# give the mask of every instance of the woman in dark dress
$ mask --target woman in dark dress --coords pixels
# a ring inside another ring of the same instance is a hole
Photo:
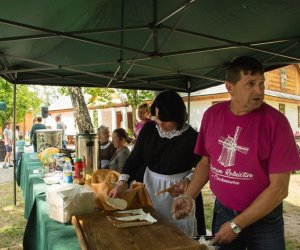
[[[172,215],[171,209],[174,198],[183,192],[184,188],[189,184],[189,180],[192,176],[192,168],[199,162],[199,157],[193,152],[197,137],[197,132],[191,127],[186,122],[187,115],[186,108],[182,99],[176,92],[170,91],[164,91],[159,94],[154,101],[151,107],[151,115],[154,116],[155,121],[146,123],[142,129],[132,152],[125,164],[117,185],[109,194],[110,197],[117,197],[122,193],[126,191],[131,181],[135,179],[135,176],[140,167],[147,166],[144,174],[144,183],[156,211],[178,227],[188,235],[193,236],[197,234],[197,223],[195,213],[183,220],[175,220]],[[201,233],[205,233],[205,228],[202,199],[201,193],[200,196],[200,210],[199,214]],[[172,187],[169,191],[156,196],[155,193],[170,186]]]

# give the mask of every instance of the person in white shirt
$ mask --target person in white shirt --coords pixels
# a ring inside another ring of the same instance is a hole
[[[5,145],[6,151],[6,155],[4,159],[4,163],[3,168],[8,169],[6,168],[13,167],[11,155],[12,153],[12,147],[13,141],[12,143],[13,133],[11,127],[11,122],[6,122],[6,127],[3,132]]]
[[[67,147],[67,143],[65,139],[65,131],[67,127],[63,121],[61,119],[61,114],[59,114],[55,116],[55,119],[57,123],[56,128],[57,129],[61,129],[62,131],[62,148],[65,149],[67,148],[66,145]]]

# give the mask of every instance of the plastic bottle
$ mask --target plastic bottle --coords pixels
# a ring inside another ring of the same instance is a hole
[[[72,166],[70,162],[71,161],[65,161],[65,163],[63,165],[63,182],[66,183],[73,183],[72,174]]]

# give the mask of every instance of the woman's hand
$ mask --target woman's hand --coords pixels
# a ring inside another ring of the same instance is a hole
[[[168,188],[168,191],[172,197],[176,197],[182,194],[183,194],[187,187],[189,183],[189,180],[186,178],[185,178],[181,180],[172,185]]]
[[[108,197],[112,198],[116,198],[120,196],[122,194],[126,192],[129,186],[128,186],[127,182],[123,181],[119,181],[115,187],[108,193]]]
[[[185,194],[178,196],[173,203],[171,212],[172,210],[173,216],[177,219],[182,219],[189,215],[191,212],[194,206],[194,200],[192,197],[192,196]]]

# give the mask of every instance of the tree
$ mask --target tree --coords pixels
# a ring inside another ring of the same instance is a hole
[[[25,114],[29,111],[38,111],[40,107],[41,101],[36,95],[34,92],[30,91],[27,85],[17,85],[16,102],[16,122],[19,122],[23,121]],[[2,128],[3,128],[6,120],[12,120],[13,116],[13,84],[12,84],[1,78],[0,79],[0,101],[5,102],[7,107],[6,111],[0,111],[0,116]]]
[[[38,96],[42,96],[42,106],[50,106],[50,104],[54,101],[52,100],[57,100],[59,97],[59,91],[60,87],[55,86],[39,85],[30,85],[30,87]]]
[[[118,96],[121,98],[122,102],[127,102],[132,108],[132,114],[133,124],[136,124],[137,119],[136,118],[136,110],[138,106],[146,100],[152,100],[154,97],[154,93],[153,91],[141,90],[124,89],[120,90],[121,89],[115,89],[116,93],[118,93]]]
[[[85,131],[92,132],[93,132],[93,126],[91,118],[85,101],[84,96],[80,87],[68,87],[68,89],[73,107],[74,109],[74,118],[76,122],[79,132],[80,133],[84,133]]]
[[[112,102],[112,96],[116,93],[123,103],[127,103],[132,106],[133,120],[133,124],[137,123],[136,122],[136,110],[137,106],[147,100],[153,99],[154,95],[153,91],[139,90],[120,89],[102,88],[96,88],[86,87],[82,88],[68,87],[60,87],[60,93],[64,95],[70,94],[71,99],[73,107],[75,112],[74,117],[80,133],[84,132],[86,130],[92,131],[93,127],[92,119],[89,114],[87,106],[84,99],[83,93],[91,95],[90,99],[89,104],[93,104],[99,101],[104,102],[108,104]]]

